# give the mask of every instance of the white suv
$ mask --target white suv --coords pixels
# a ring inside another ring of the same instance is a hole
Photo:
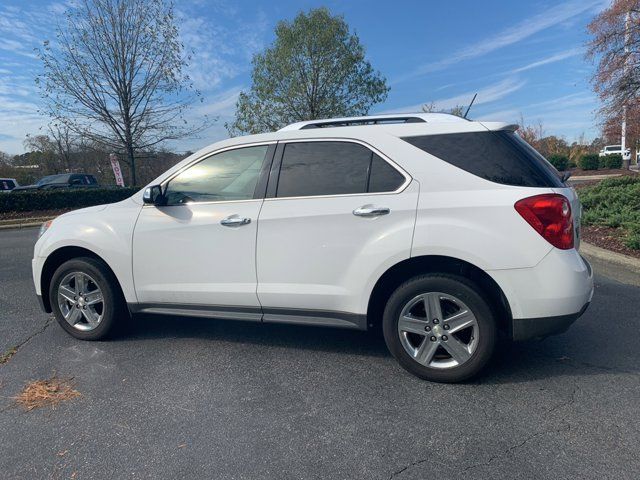
[[[101,339],[135,312],[365,329],[381,327],[389,349],[404,368],[424,379],[449,382],[465,380],[480,371],[492,354],[499,331],[518,341],[564,331],[588,306],[594,289],[591,267],[578,253],[580,204],[573,189],[566,186],[550,164],[515,134],[512,124],[474,122],[441,113],[313,121],[291,125],[277,132],[224,140],[193,154],[126,201],[69,212],[44,225],[34,251],[33,272],[35,287],[45,311],[54,312],[61,326],[74,337],[87,340]]]
[[[605,157],[611,155],[622,155],[624,159],[629,159],[631,155],[631,150],[628,148],[626,148],[623,155],[622,146],[620,145],[609,145],[600,150],[599,157]]]

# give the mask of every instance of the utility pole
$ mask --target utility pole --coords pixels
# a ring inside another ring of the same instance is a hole
[[[625,100],[622,110],[621,142],[621,150],[623,158],[623,169],[629,169],[630,165],[630,155],[626,156],[626,138],[627,116],[627,105]],[[628,74],[629,64],[629,49],[630,37],[631,13],[629,10],[626,15],[625,26],[625,45],[624,49],[625,55],[624,67],[625,81]]]

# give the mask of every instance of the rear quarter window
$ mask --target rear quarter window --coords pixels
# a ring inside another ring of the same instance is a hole
[[[442,160],[477,176],[492,182],[506,185],[532,187],[560,188],[564,186],[558,173],[553,166],[514,132],[507,131],[487,132],[473,132],[404,137],[403,140]]]

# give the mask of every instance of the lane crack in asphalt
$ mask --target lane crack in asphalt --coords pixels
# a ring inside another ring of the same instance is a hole
[[[42,327],[33,333],[29,335],[26,339],[10,348],[4,362],[0,364],[0,366],[8,364],[24,345],[25,345],[34,338],[39,335],[43,333],[49,326],[52,322],[54,317],[47,317],[47,319]]]
[[[471,465],[463,469],[462,473],[468,472],[469,470],[483,466],[489,466],[490,463],[500,458],[508,456],[509,454],[525,445],[530,441],[541,436],[553,433],[567,432],[571,430],[571,425],[567,422],[563,422],[567,425],[563,428],[553,429],[549,429],[537,432],[527,437],[519,443],[511,446],[501,452],[491,456],[487,461]]]

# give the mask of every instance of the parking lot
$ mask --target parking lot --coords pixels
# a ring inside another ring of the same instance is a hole
[[[369,333],[279,325],[248,324],[200,319],[153,317],[136,318],[120,338],[106,342],[81,342],[70,337],[48,316],[40,312],[31,283],[30,260],[36,229],[0,231],[0,354],[18,346],[17,353],[0,368],[0,477],[5,478],[353,478],[375,479],[472,478],[640,478],[640,289],[597,276],[594,302],[586,314],[565,334],[542,341],[503,346],[485,376],[464,385],[446,385],[423,382],[402,371],[386,350],[383,340]],[[24,412],[11,400],[29,380],[50,378],[53,374],[72,379],[81,396],[57,407]]]

